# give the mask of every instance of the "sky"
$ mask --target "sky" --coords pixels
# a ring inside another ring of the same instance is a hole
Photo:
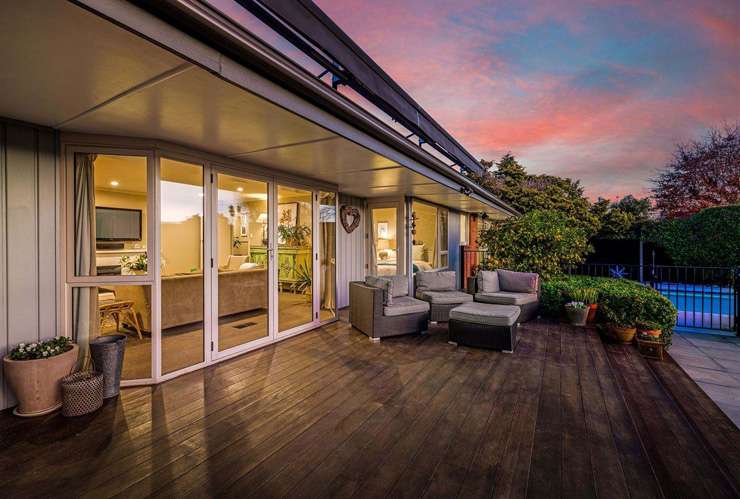
[[[630,193],[641,197],[649,193],[649,179],[670,159],[676,143],[701,137],[709,127],[740,121],[740,0],[701,1],[697,0],[647,1],[567,0],[499,1],[449,0],[315,0],[317,4],[429,113],[477,158],[496,159],[511,151],[531,173],[545,173],[580,179],[588,196],[614,199]]]

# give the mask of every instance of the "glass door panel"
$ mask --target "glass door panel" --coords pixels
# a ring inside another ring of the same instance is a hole
[[[332,319],[336,316],[336,220],[337,213],[336,193],[321,191],[319,195],[319,280],[320,284],[319,317],[321,321]]]
[[[371,213],[372,239],[372,247],[370,250],[370,274],[375,275],[393,275],[400,274],[400,259],[404,257],[398,254],[398,241],[396,225],[397,217],[397,207],[383,207],[381,208],[372,208]]]
[[[280,185],[277,189],[277,244],[278,286],[278,331],[283,332],[313,322],[314,318],[312,295],[313,291],[313,212],[312,191]]]
[[[268,224],[269,218],[269,186],[267,182],[223,174],[218,174],[217,206],[213,255],[218,268],[215,287],[218,323],[218,352],[247,344],[270,336],[269,323],[269,270],[270,260]]]
[[[160,293],[162,373],[167,374],[203,362],[205,342],[204,333],[204,280],[203,263],[204,201],[203,166],[169,159],[162,158],[160,164],[160,249],[161,289]]]

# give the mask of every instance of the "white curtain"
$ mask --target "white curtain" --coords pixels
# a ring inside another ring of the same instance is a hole
[[[75,157],[74,172],[74,181],[75,195],[74,210],[75,276],[96,276],[95,248],[96,240],[95,205],[94,164],[97,155],[76,153]],[[80,359],[86,359],[90,340],[98,335],[97,287],[88,288],[74,288],[73,293],[73,340],[80,346]]]
[[[335,290],[336,276],[335,272],[336,264],[336,223],[331,223],[325,222],[321,224],[321,246],[323,250],[322,261],[323,268],[321,278],[321,308],[334,312],[336,308]]]

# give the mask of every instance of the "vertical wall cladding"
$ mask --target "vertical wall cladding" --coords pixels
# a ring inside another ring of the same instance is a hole
[[[339,222],[338,246],[337,251],[338,260],[337,264],[338,274],[337,307],[342,308],[349,305],[349,281],[364,280],[365,274],[365,260],[366,256],[365,245],[365,232],[366,200],[340,194],[339,206],[348,205],[355,207],[360,211],[361,221],[355,230],[349,235]]]
[[[0,356],[4,356],[8,349],[21,342],[31,342],[56,336],[61,329],[57,323],[58,293],[57,271],[59,244],[57,226],[57,170],[56,137],[53,131],[0,119],[0,299]],[[15,404],[0,372],[0,409]]]

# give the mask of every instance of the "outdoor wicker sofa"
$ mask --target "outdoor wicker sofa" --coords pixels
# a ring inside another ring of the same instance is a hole
[[[501,269],[490,271],[479,271],[475,277],[468,278],[468,292],[474,295],[475,302],[503,305],[514,305],[520,308],[518,322],[523,323],[537,317],[540,305],[541,285],[541,280],[538,274],[534,273],[515,272]]]
[[[428,329],[429,313],[430,306],[428,302],[408,296],[408,278],[404,276],[388,276],[380,277],[368,276],[365,282],[359,281],[349,282],[349,296],[350,302],[349,321],[351,325],[365,334],[372,340],[377,341],[385,337],[424,332]]]
[[[473,296],[463,291],[457,290],[457,274],[453,271],[426,271],[422,272],[417,272],[414,276],[414,287],[415,291],[414,296],[419,299],[430,303],[430,320],[432,323],[443,322],[448,322],[450,311],[461,304],[473,301]]]

